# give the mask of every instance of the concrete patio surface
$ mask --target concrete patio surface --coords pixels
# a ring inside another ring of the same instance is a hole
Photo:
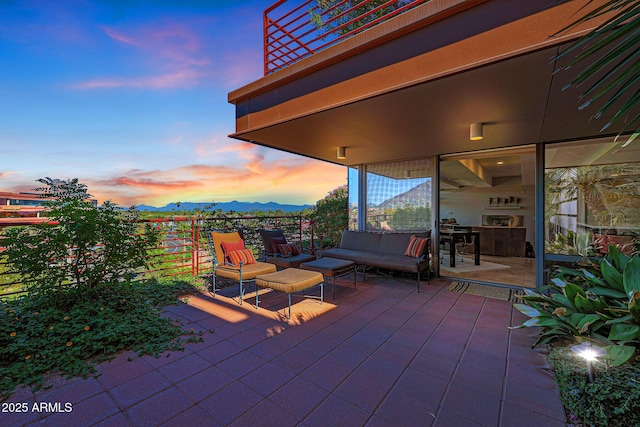
[[[248,294],[242,306],[227,296],[198,295],[190,297],[187,304],[166,307],[166,315],[183,320],[187,328],[203,331],[204,343],[187,343],[185,351],[165,353],[158,358],[127,352],[98,366],[99,378],[55,380],[52,388],[35,392],[22,387],[7,402],[29,407],[25,413],[0,413],[0,425],[5,426],[280,426],[566,426],[565,417],[556,386],[543,354],[530,348],[536,333],[527,329],[510,330],[507,326],[519,324],[524,318],[509,302],[450,292],[446,280],[433,279],[418,293],[413,280],[370,275],[354,289],[349,275],[339,282],[334,300],[327,286],[323,305],[316,300],[295,298],[291,321],[280,316],[286,306],[286,294],[261,292],[260,310],[252,306],[254,294]],[[33,411],[33,404],[45,403],[44,412]]]

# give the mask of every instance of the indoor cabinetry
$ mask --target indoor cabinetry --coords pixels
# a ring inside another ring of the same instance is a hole
[[[482,255],[508,256],[511,257],[524,257],[526,248],[526,227],[485,226],[478,227],[480,242],[480,251]]]

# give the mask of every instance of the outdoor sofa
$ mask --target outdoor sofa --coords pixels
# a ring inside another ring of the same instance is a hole
[[[334,248],[322,250],[322,257],[326,257],[349,260],[360,266],[366,266],[413,273],[417,273],[418,293],[420,289],[421,272],[427,270],[427,282],[429,278],[429,253],[431,245],[430,230],[418,233],[385,233],[363,232],[344,230],[339,248]],[[414,257],[407,254],[417,247],[421,250],[417,253],[413,253]],[[426,239],[419,242],[420,246],[415,246],[416,242],[412,237]],[[410,247],[410,242],[414,244],[413,248]]]

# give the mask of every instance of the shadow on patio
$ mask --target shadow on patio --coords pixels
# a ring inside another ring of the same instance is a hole
[[[349,277],[336,292],[336,299],[327,298],[321,306],[317,300],[296,299],[290,322],[275,312],[286,307],[286,295],[266,292],[257,311],[252,305],[255,294],[248,293],[242,306],[224,296],[201,295],[190,297],[187,304],[167,307],[167,315],[182,319],[188,328],[204,331],[204,343],[187,343],[185,352],[175,352],[156,358],[128,353],[120,354],[114,361],[97,366],[101,377],[57,382],[53,388],[33,393],[26,388],[14,393],[9,402],[56,402],[72,404],[72,412],[1,414],[12,425],[132,425],[199,425],[324,426],[328,425],[415,426],[565,426],[565,418],[558,392],[543,355],[529,348],[536,338],[530,329],[509,330],[507,326],[521,323],[523,316],[512,308],[512,303],[446,291],[448,281],[434,279],[417,294],[414,281],[376,276],[354,288]]]

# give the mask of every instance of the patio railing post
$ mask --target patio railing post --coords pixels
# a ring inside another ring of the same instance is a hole
[[[191,253],[192,277],[195,277],[197,270],[197,264],[196,258],[199,254],[198,245],[198,240],[196,237],[195,220],[193,216],[191,219]]]

